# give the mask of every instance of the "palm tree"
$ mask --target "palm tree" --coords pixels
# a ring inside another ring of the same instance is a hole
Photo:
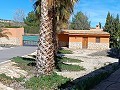
[[[0,38],[4,37],[8,39],[9,39],[9,36],[7,36],[12,34],[6,30],[8,29],[6,29],[1,27],[0,30]]]
[[[48,74],[52,73],[50,72],[53,71],[54,65],[54,51],[53,53],[54,48],[52,36],[52,25],[51,27],[52,19],[50,14],[49,16],[48,5],[48,0],[38,0],[35,4],[39,6],[35,8],[37,9],[35,10],[40,9],[41,13],[41,14],[38,14],[38,16],[40,15],[40,23],[41,21],[40,26],[40,36],[38,44],[37,54],[36,58],[37,70],[38,74],[37,72],[38,75]]]
[[[38,44],[37,54],[36,59],[36,65],[38,73],[38,75],[45,74],[49,74],[53,71],[55,64],[54,66],[55,61],[54,63],[55,56],[56,42],[56,35],[57,23],[63,22],[68,19],[66,17],[67,15],[65,14],[67,13],[69,14],[68,16],[70,16],[70,12],[71,13],[73,10],[74,2],[78,0],[37,0],[34,5],[35,7],[36,12],[38,17],[39,17],[41,23],[40,24],[40,36]]]

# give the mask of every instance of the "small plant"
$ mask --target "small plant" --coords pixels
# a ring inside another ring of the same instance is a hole
[[[97,67],[94,67],[94,70],[97,70]]]
[[[81,66],[68,64],[60,63],[59,62],[58,67],[59,67],[61,71],[79,71],[84,70],[86,69]]]
[[[35,60],[30,58],[25,58],[19,57],[16,57],[12,58],[12,61],[18,64],[15,64],[22,69],[28,71],[34,70],[33,69],[35,65]]]
[[[1,82],[6,85],[9,85],[15,81],[11,78],[12,77],[7,76],[4,74],[0,74],[0,82]]]
[[[40,76],[42,77],[38,76],[40,77],[35,77],[29,78],[31,79],[25,82],[25,87],[27,88],[31,88],[33,90],[57,90],[59,86],[71,80],[69,79],[64,77],[56,74],[57,73],[54,73],[50,75]]]
[[[62,62],[66,62],[75,63],[79,63],[83,61],[76,59],[75,59],[64,57],[59,57],[58,55],[57,59]]]
[[[85,70],[85,68],[81,67],[83,66],[69,64],[65,64],[64,62],[71,62],[72,63],[77,62],[78,63],[79,62],[80,64],[81,60],[74,59],[63,57],[57,57],[56,64],[56,69],[59,71],[78,71]]]
[[[1,82],[6,85],[9,85],[15,82],[19,82],[23,81],[24,77],[16,78],[15,77],[13,78],[10,77],[5,75],[6,74],[0,74],[0,82]]]
[[[58,54],[71,54],[74,53],[70,50],[67,50],[61,49],[58,51]]]

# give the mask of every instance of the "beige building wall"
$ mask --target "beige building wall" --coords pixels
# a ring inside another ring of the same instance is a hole
[[[71,35],[73,36],[69,36],[69,48],[77,49],[81,49],[82,47],[82,37],[77,35],[78,36],[75,35]]]
[[[100,37],[100,43],[97,43],[96,41],[96,37],[89,37],[88,40],[88,49],[109,49],[109,38],[107,37]]]
[[[4,30],[3,28],[4,32],[8,32],[12,34],[8,34],[9,39],[5,38],[4,37],[0,38],[0,44],[5,44],[18,45],[23,45],[23,37],[22,37],[24,34],[24,28],[4,28]]]

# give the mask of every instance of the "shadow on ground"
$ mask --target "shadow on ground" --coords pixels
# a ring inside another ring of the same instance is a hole
[[[113,48],[109,50],[105,50],[99,51],[88,55],[91,56],[108,56],[114,58],[118,58],[119,54],[119,50],[115,48]]]
[[[110,76],[113,72],[117,70],[119,67],[118,63],[114,63],[110,64],[94,71],[88,74],[83,76],[83,77],[78,78],[72,81],[66,82],[68,83],[63,84],[60,86],[59,87],[60,90],[89,90],[93,88],[103,80]]]
[[[93,88],[103,80],[110,76],[110,75],[120,67],[117,62],[116,63],[112,63],[108,65],[104,65],[106,66],[99,68],[101,69],[94,69],[96,70],[88,74],[78,78],[74,80],[69,81],[64,84],[60,85],[58,88],[61,90],[89,90]],[[90,54],[90,56],[94,55],[93,56],[97,55],[95,56],[99,55],[99,56],[101,55],[108,56],[112,57],[117,58],[117,55],[119,54],[116,53],[117,51],[113,49],[110,50],[102,51],[95,53]],[[24,58],[24,60],[29,60],[33,62],[28,63],[28,66],[36,66],[35,61],[34,59],[28,59]],[[57,69],[60,69],[58,66]],[[59,62],[61,61],[57,61],[55,62]],[[63,56],[65,55],[60,55]],[[61,57],[56,57],[59,58]],[[57,66],[57,63],[56,64]]]

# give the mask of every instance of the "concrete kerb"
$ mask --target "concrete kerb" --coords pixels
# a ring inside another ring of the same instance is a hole
[[[0,65],[7,63],[8,63],[12,60],[6,60],[8,61],[1,62]]]

